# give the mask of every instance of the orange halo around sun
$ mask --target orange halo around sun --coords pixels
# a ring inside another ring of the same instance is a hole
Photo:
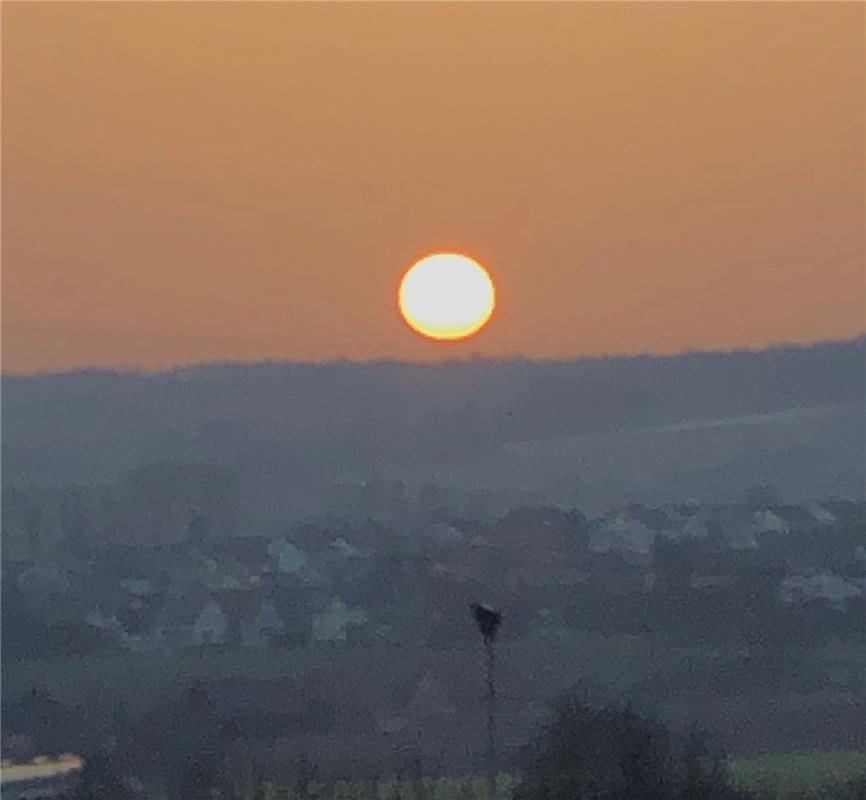
[[[457,253],[436,253],[420,259],[404,274],[398,292],[398,303],[401,314],[409,326],[421,335],[438,340],[455,340],[464,339],[478,332],[489,320],[495,308],[495,288],[489,273],[473,259]]]

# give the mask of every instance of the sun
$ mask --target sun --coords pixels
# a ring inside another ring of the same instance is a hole
[[[478,332],[491,318],[496,304],[494,284],[487,270],[470,257],[456,253],[436,253],[422,258],[406,271],[399,286],[398,303],[401,314],[411,328],[422,335],[437,340],[457,340],[466,338]]]

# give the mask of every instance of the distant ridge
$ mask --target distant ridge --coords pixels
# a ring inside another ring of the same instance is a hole
[[[133,366],[102,367],[88,366],[57,370],[42,370],[31,372],[0,371],[2,379],[51,378],[74,375],[101,375],[159,377],[163,376],[192,377],[206,376],[220,371],[276,370],[298,368],[364,367],[435,368],[439,366],[476,365],[480,363],[491,365],[542,364],[561,365],[594,363],[607,361],[670,360],[691,357],[753,355],[780,351],[805,350],[844,345],[866,346],[866,333],[855,337],[805,342],[782,342],[759,346],[747,346],[731,348],[685,349],[668,353],[609,353],[568,357],[535,357],[517,354],[510,356],[485,356],[477,354],[435,361],[422,361],[383,357],[364,359],[353,359],[338,357],[316,360],[265,358],[194,362],[158,368],[148,368]]]
[[[624,476],[673,491],[712,491],[773,475],[804,493],[814,481],[817,493],[862,491],[866,434],[866,336],[847,341],[737,351],[561,360],[483,359],[427,363],[389,361],[277,362],[198,365],[154,373],[90,370],[51,375],[3,377],[3,482],[108,480],[138,464],[159,461],[217,461],[273,484],[273,493],[294,491],[302,499],[313,496],[313,488],[347,477],[361,481],[380,475],[416,481],[441,478],[478,486],[556,485],[568,492],[580,475],[611,485]],[[513,449],[512,442],[551,442],[578,442],[567,448]],[[672,459],[667,475],[653,475],[653,464]],[[654,432],[627,444],[620,434]],[[732,421],[755,418],[746,430]]]

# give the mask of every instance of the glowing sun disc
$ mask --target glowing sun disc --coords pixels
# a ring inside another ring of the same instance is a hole
[[[495,308],[495,291],[492,279],[486,270],[472,258],[456,253],[438,253],[421,258],[404,275],[398,291],[398,303],[401,314],[411,328],[424,336],[439,340],[454,340],[466,338],[479,331],[489,320]]]

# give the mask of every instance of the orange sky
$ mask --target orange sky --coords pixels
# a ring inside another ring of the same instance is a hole
[[[853,336],[866,330],[864,163],[866,76],[863,4],[652,4],[3,3],[3,31],[3,369],[18,372],[88,365],[158,366],[213,359],[430,358],[470,354],[548,356],[746,346]],[[486,262],[498,281],[498,314],[483,333],[458,345],[425,341],[407,329],[396,311],[395,292],[402,270],[418,256],[449,246]]]

